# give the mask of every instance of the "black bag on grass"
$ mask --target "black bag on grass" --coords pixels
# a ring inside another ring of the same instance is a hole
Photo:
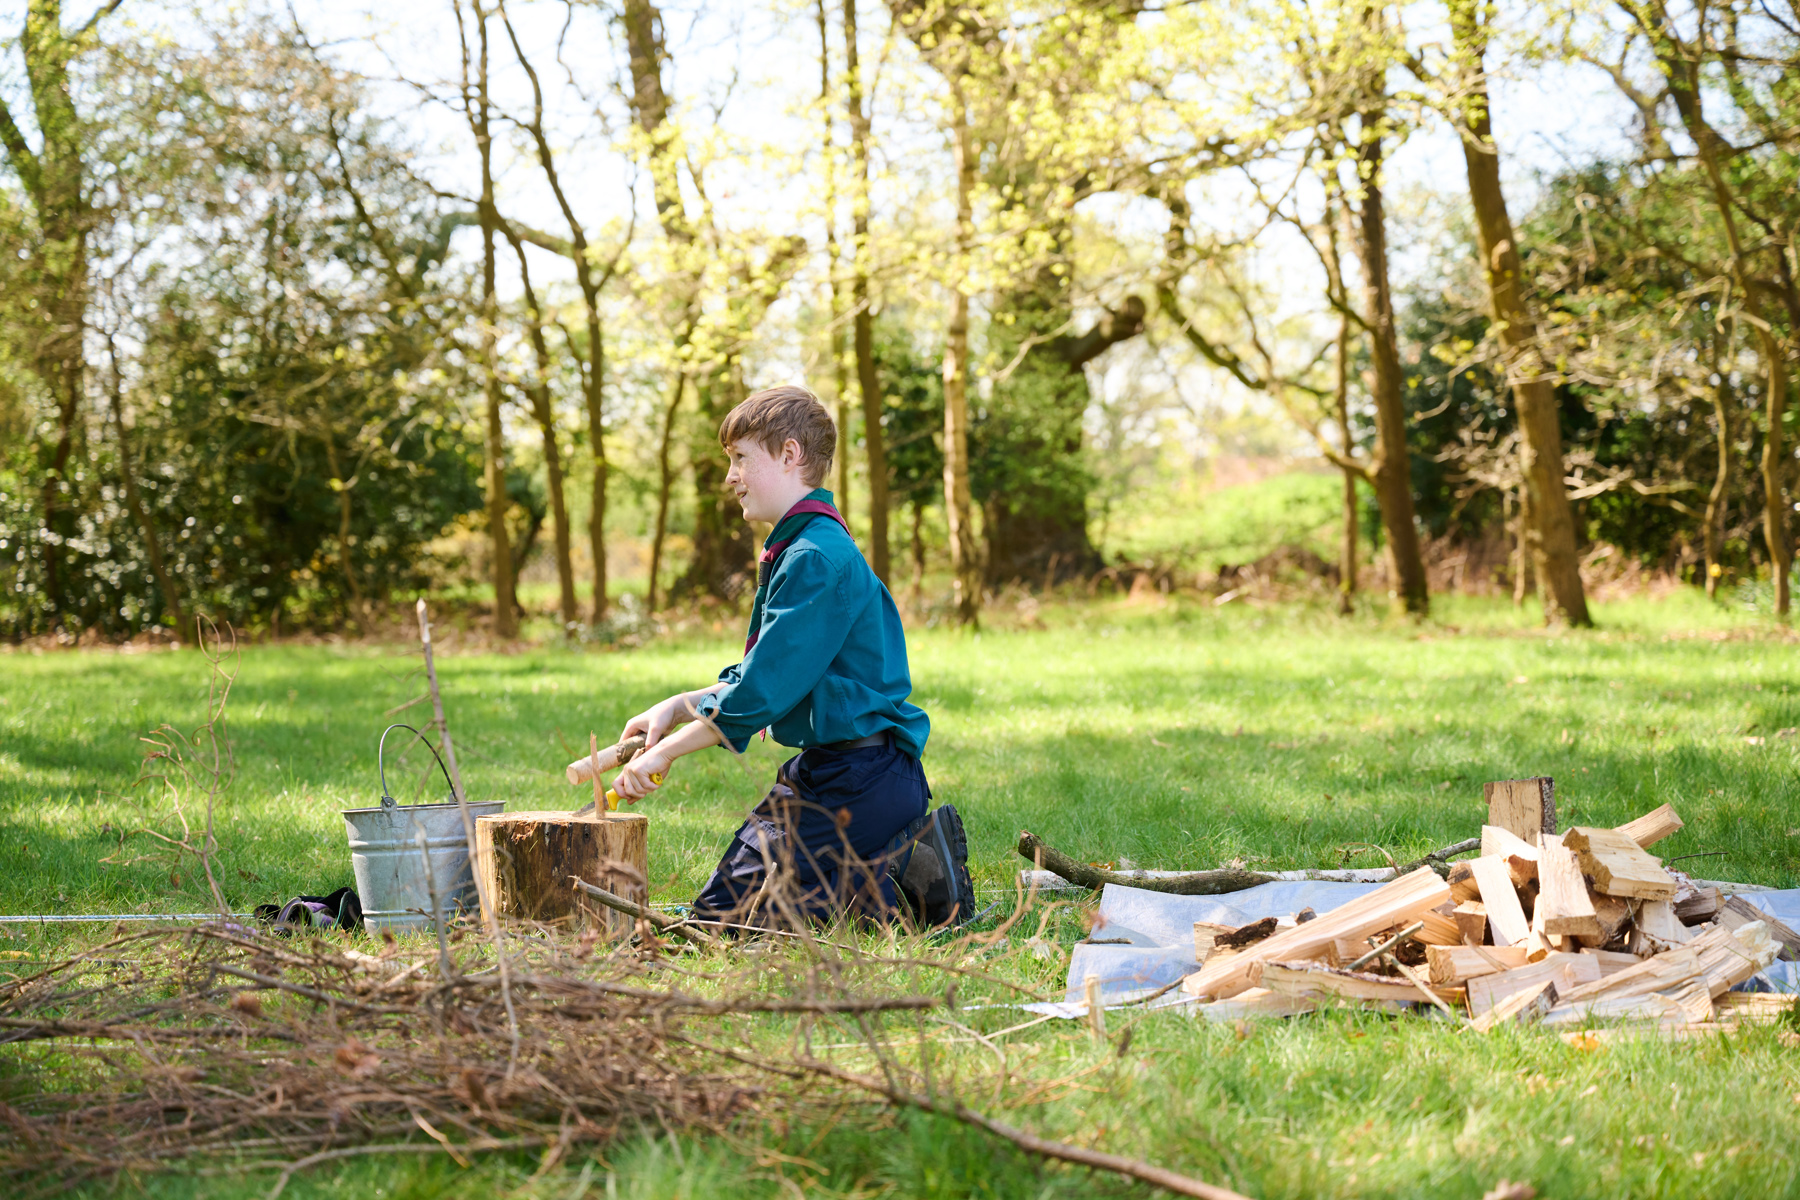
[[[326,896],[298,896],[281,905],[265,904],[256,907],[253,914],[262,923],[273,926],[277,933],[288,934],[298,930],[362,930],[363,916],[359,897],[352,888],[344,887]]]

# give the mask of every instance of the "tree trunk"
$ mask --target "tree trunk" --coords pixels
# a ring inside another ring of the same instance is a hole
[[[128,508],[141,533],[153,575],[163,596],[170,624],[180,636],[186,623],[180,592],[168,570],[156,531],[142,498],[133,467],[129,443],[122,413],[122,386],[113,340],[110,333],[107,338],[110,372],[111,421],[118,446],[121,478]]]
[[[911,504],[911,535],[910,544],[913,567],[910,602],[910,610],[916,614],[921,610],[926,564],[926,552],[923,534],[923,501],[915,497]]]
[[[646,614],[654,614],[657,609],[661,561],[666,537],[668,512],[673,481],[671,454],[674,426],[686,383],[686,375],[678,372],[674,392],[666,406],[659,445],[659,479],[658,504],[653,536],[646,597]]]
[[[835,461],[837,477],[835,492],[836,507],[848,524],[851,514],[850,481],[851,434],[849,420],[847,365],[842,310],[840,270],[841,256],[837,233],[837,165],[833,123],[828,21],[826,0],[816,0],[816,14],[820,43],[821,107],[823,123],[822,155],[825,177],[824,217],[829,285],[828,324],[837,438]]]
[[[1776,612],[1782,619],[1788,615],[1790,607],[1790,573],[1792,558],[1786,523],[1787,503],[1783,486],[1784,448],[1782,425],[1786,404],[1787,381],[1785,360],[1773,335],[1765,329],[1758,329],[1767,369],[1766,432],[1761,459],[1761,470],[1764,486],[1764,533],[1771,557],[1771,572]]]
[[[497,347],[496,240],[498,222],[494,196],[490,115],[488,34],[487,15],[477,0],[472,5],[478,37],[476,94],[472,120],[479,153],[481,180],[479,215],[483,239],[481,347],[485,405],[485,482],[487,521],[492,556],[491,571],[495,595],[494,633],[502,639],[512,639],[518,634],[513,568],[505,520],[509,504],[505,483],[505,453]]]
[[[1730,477],[1732,435],[1730,409],[1734,401],[1730,379],[1733,324],[1727,320],[1714,335],[1713,369],[1719,381],[1712,394],[1718,442],[1718,455],[1715,479],[1709,493],[1704,518],[1704,584],[1707,597],[1715,601],[1723,569],[1721,561],[1724,520]]]
[[[560,450],[548,385],[551,369],[550,352],[543,332],[543,316],[531,278],[523,244],[509,226],[507,236],[519,263],[522,294],[526,304],[527,332],[534,352],[535,372],[527,390],[541,434],[552,517],[554,547],[559,585],[559,610],[565,637],[575,632],[580,621],[572,561],[571,530],[566,508]]]
[[[889,478],[882,413],[884,407],[874,354],[868,268],[870,220],[870,122],[864,106],[858,44],[858,0],[842,0],[846,61],[847,104],[853,153],[852,204],[854,272],[852,276],[853,344],[863,420],[869,484],[871,567],[885,586],[890,586],[891,568],[889,542]]]
[[[1486,33],[1473,0],[1451,0],[1453,33],[1472,73],[1461,133],[1471,200],[1477,220],[1478,247],[1489,288],[1491,311],[1511,381],[1522,448],[1522,463],[1531,521],[1527,528],[1548,622],[1591,625],[1579,568],[1574,517],[1565,486],[1560,428],[1554,385],[1543,376],[1535,322],[1522,295],[1522,265],[1500,181],[1498,151],[1492,135],[1490,103],[1483,68]]]
[[[975,164],[967,106],[961,83],[952,78],[952,127],[957,187],[956,249],[957,261],[943,367],[945,412],[944,441],[944,491],[953,576],[953,598],[957,623],[971,627],[977,625],[980,602],[981,574],[976,557],[968,467],[969,435],[967,392],[969,379],[968,346],[968,261],[973,233],[972,196],[975,179]]]
[[[1515,565],[1513,601],[1516,607],[1522,608],[1528,596],[1536,592],[1536,575],[1530,547],[1529,531],[1532,523],[1529,493],[1521,481],[1515,500],[1514,545],[1512,555]]]
[[[1730,270],[1738,302],[1756,330],[1768,384],[1765,438],[1761,467],[1764,481],[1764,532],[1770,554],[1777,616],[1786,620],[1790,607],[1788,571],[1791,561],[1781,474],[1783,438],[1779,422],[1785,411],[1786,369],[1784,350],[1763,315],[1762,303],[1737,226],[1736,203],[1720,160],[1731,147],[1705,118],[1700,74],[1702,49],[1684,43],[1663,5],[1659,2],[1632,11],[1646,32],[1669,84],[1669,93],[1708,180],[1730,253]],[[1790,318],[1800,318],[1800,306],[1781,246],[1775,247]]]
[[[1135,295],[1078,335],[1064,332],[1073,318],[1072,272],[1046,266],[1030,274],[999,303],[1010,319],[989,329],[989,351],[1012,368],[1006,380],[995,382],[989,416],[979,431],[980,459],[974,463],[974,489],[991,518],[986,528],[988,584],[996,587],[1015,580],[1055,582],[1092,575],[1103,563],[1089,535],[1087,500],[1093,481],[1082,459],[1083,423],[1092,398],[1084,367],[1114,345],[1137,336],[1143,329],[1145,306]],[[1065,247],[1073,230],[1060,222],[1062,232],[1053,234]]]
[[[594,461],[591,490],[589,535],[594,577],[593,582],[592,620],[597,625],[606,618],[608,595],[607,562],[605,538],[608,468],[604,438],[603,392],[605,377],[605,354],[603,329],[599,313],[599,296],[605,281],[596,279],[585,231],[564,190],[542,119],[544,104],[540,80],[503,7],[499,10],[517,59],[530,80],[534,99],[533,119],[526,126],[533,137],[542,169],[570,231],[569,253],[583,300],[588,362],[581,373],[591,449]],[[572,562],[565,591],[564,629],[572,627],[580,618],[569,615],[569,598],[573,596]],[[563,565],[567,528],[565,515],[559,544],[559,573]],[[616,255],[606,274],[608,279],[618,260]],[[552,497],[560,504],[560,488]],[[534,322],[541,327],[541,319],[534,316]]]
[[[1353,598],[1357,590],[1358,554],[1357,473],[1343,467],[1342,495],[1343,501],[1338,613],[1349,616],[1354,610]],[[1349,318],[1341,318],[1336,354],[1335,400],[1345,457],[1354,452],[1348,402],[1348,366],[1350,330]]]
[[[75,107],[69,64],[92,43],[89,38],[104,8],[73,35],[63,29],[60,0],[27,0],[18,44],[40,144],[34,152],[4,100],[0,98],[0,142],[35,214],[41,235],[26,271],[34,292],[26,356],[32,372],[53,398],[58,413],[54,440],[38,454],[43,476],[39,495],[44,525],[42,549],[47,601],[55,620],[70,617],[64,548],[77,535],[70,463],[78,448],[89,296],[88,237],[95,213],[87,197],[85,142],[90,131]]]
[[[1428,586],[1421,553],[1412,494],[1403,395],[1403,381],[1388,272],[1385,218],[1380,177],[1383,149],[1375,115],[1363,113],[1357,157],[1363,189],[1358,211],[1357,247],[1364,274],[1365,316],[1370,329],[1370,349],[1373,368],[1371,390],[1376,410],[1376,468],[1371,477],[1385,528],[1389,573],[1397,606],[1408,614],[1423,615],[1429,612]]]

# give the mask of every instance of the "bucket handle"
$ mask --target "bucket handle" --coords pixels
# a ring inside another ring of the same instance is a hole
[[[382,787],[381,807],[388,808],[397,807],[397,802],[389,793],[385,778],[384,753],[386,736],[396,728],[404,728],[413,733],[432,753],[443,773],[453,801],[456,797],[456,792],[442,758],[429,740],[415,728],[403,723],[397,723],[390,726],[384,731],[378,744],[378,771],[380,775]]]

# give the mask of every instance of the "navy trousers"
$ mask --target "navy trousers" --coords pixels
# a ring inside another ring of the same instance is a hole
[[[891,736],[886,744],[843,751],[812,748],[786,761],[779,770],[775,784],[736,833],[713,875],[692,906],[696,917],[762,926],[789,924],[793,916],[824,920],[846,911],[883,920],[896,912],[897,898],[885,867],[885,854],[901,830],[928,810],[930,791],[920,762],[895,747]]]

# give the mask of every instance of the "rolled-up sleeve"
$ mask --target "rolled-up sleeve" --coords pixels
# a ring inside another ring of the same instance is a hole
[[[840,651],[849,627],[843,616],[839,572],[824,554],[797,546],[784,555],[766,597],[758,639],[739,664],[720,673],[720,685],[696,705],[741,752],[756,732],[788,715],[813,692]]]

